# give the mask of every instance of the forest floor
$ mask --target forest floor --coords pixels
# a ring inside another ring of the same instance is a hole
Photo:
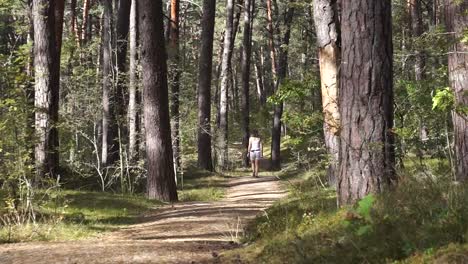
[[[222,200],[214,202],[187,202],[164,206],[142,216],[138,224],[127,226],[109,234],[105,234],[98,238],[67,242],[39,242],[8,244],[0,245],[0,263],[32,263],[36,264],[45,263],[219,263],[219,252],[239,247],[238,243],[243,233],[243,228],[247,222],[258,214],[263,214],[264,210],[277,200],[285,196],[286,192],[279,181],[272,176],[258,178],[246,177],[236,177],[229,180],[226,186],[226,196]]]

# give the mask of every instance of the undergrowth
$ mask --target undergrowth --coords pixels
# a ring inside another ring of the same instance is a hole
[[[448,177],[421,174],[416,176],[404,176],[395,190],[379,195],[369,195],[355,205],[341,209],[337,209],[335,190],[323,188],[314,177],[297,182],[290,181],[290,195],[277,203],[256,219],[247,227],[244,241],[248,246],[229,253],[225,257],[226,262],[232,260],[250,263],[395,263],[427,263],[435,259],[450,260],[462,259],[466,262],[449,261],[440,263],[466,263],[468,256],[467,240],[468,236],[468,191],[467,186],[452,182]]]
[[[5,243],[42,240],[40,241],[66,240],[72,240],[86,238],[91,236],[95,236],[103,232],[114,230],[120,226],[136,223],[138,222],[138,216],[144,212],[161,205],[161,202],[147,199],[142,196],[132,195],[114,194],[102,192],[66,191],[56,191],[44,193],[39,192],[36,207],[36,218],[35,222],[23,223],[17,223],[14,220],[18,215],[13,212],[6,212],[7,208],[0,212],[3,222],[0,228],[0,242]]]
[[[24,212],[20,211],[17,201],[10,199],[0,193],[0,243],[7,243],[31,241],[57,241],[82,239],[97,236],[103,233],[115,230],[123,226],[138,223],[141,215],[163,204],[159,201],[146,199],[143,194],[136,195],[124,194],[115,194],[107,192],[77,191],[65,190],[58,188],[52,190],[37,190],[34,201],[34,216],[32,221],[23,219]],[[225,194],[225,183],[228,177],[203,171],[191,170],[183,180],[179,178],[178,193],[180,201],[214,201],[222,199]]]

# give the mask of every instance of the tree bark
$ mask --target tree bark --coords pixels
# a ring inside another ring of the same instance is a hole
[[[453,33],[451,39],[453,41],[448,58],[449,80],[455,96],[455,103],[456,107],[452,114],[452,121],[454,129],[455,167],[456,179],[460,181],[466,181],[468,178],[468,117],[467,113],[468,101],[468,46],[466,42],[461,41],[468,26],[468,17],[466,14],[468,10],[466,1],[446,0],[446,12],[445,16],[447,31]]]
[[[139,143],[138,139],[139,131],[138,105],[139,101],[138,90],[138,83],[137,68],[138,64],[137,43],[138,26],[137,23],[137,13],[136,0],[131,0],[131,6],[129,28],[129,47],[130,51],[129,66],[129,102],[128,109],[129,131],[129,153],[130,161],[134,162],[137,160],[139,151]]]
[[[102,153],[101,161],[103,165],[110,165],[118,159],[118,143],[116,139],[118,129],[116,120],[114,106],[116,105],[112,102],[113,96],[113,71],[114,60],[112,54],[112,26],[113,24],[112,0],[101,0],[104,9],[102,23],[102,68],[102,82],[103,96],[102,101],[103,105],[102,128]]]
[[[285,79],[287,75],[288,63],[288,48],[290,39],[291,29],[292,20],[294,15],[294,7],[290,7],[285,11],[284,20],[284,26],[285,30],[282,36],[280,45],[279,46],[279,59],[277,65],[274,61],[273,52],[272,53],[272,66],[275,65],[276,69],[276,80],[274,86],[274,93],[278,90],[280,84]],[[282,124],[281,120],[283,112],[283,102],[279,102],[278,104],[274,106],[273,123],[272,130],[271,153],[271,170],[280,170],[281,168],[280,148],[281,140],[281,130]],[[273,48],[272,52],[275,48],[274,41],[274,35],[272,35]],[[281,34],[280,30],[278,28],[277,31]],[[294,0],[290,0],[290,3],[294,2]]]
[[[412,37],[418,38],[422,35],[423,31],[422,11],[421,8],[421,0],[410,0],[411,25],[411,31]],[[418,81],[423,80],[424,78],[425,59],[424,52],[418,47],[416,47],[414,53],[415,51],[415,66],[414,64],[415,80]]]
[[[340,205],[353,203],[370,193],[377,193],[383,191],[396,183],[394,167],[395,163],[394,150],[393,119],[392,46],[391,0],[358,0],[354,1],[342,1],[342,57],[340,83],[341,87],[339,104],[341,117],[340,145],[340,165],[337,190],[338,196],[338,201]]]
[[[58,46],[61,32],[57,32],[60,23],[63,19],[54,15],[62,13],[59,9],[64,6],[56,1],[34,0],[33,5],[34,41],[34,65],[35,87],[35,130],[37,141],[35,148],[36,176],[36,181],[48,175],[53,177],[57,176],[59,163],[58,146],[58,135],[56,126],[58,121],[58,106],[59,92],[60,70],[60,49]]]
[[[229,70],[231,66],[233,33],[233,20],[234,0],[227,0],[226,11],[225,33],[224,42],[222,63],[221,72],[220,101],[220,117],[217,135],[217,165],[220,170],[226,170],[228,165],[228,89],[229,81],[230,77]]]
[[[199,168],[211,171],[213,170],[211,150],[211,101],[211,78],[212,68],[213,42],[215,18],[215,14],[216,0],[203,0],[203,15],[201,23],[202,25],[201,41],[199,65],[198,94],[198,118],[199,122],[198,131],[198,166]]]
[[[265,105],[266,101],[266,93],[264,81],[264,70],[262,58],[261,51],[258,51],[255,46],[254,49],[254,53],[253,51],[254,57],[254,63],[256,80],[256,84],[258,99],[260,103],[261,106]]]
[[[321,84],[322,109],[324,116],[324,122],[323,127],[325,144],[330,158],[330,164],[327,173],[328,179],[330,186],[336,186],[336,180],[337,168],[339,157],[339,147],[340,141],[339,136],[340,116],[338,104],[339,96],[339,67],[340,59],[339,26],[336,0],[314,0],[313,7],[313,13],[315,26],[317,34],[317,43],[319,50],[320,78]]]
[[[179,171],[180,167],[181,156],[180,150],[179,119],[179,107],[180,77],[180,62],[179,39],[179,18],[180,0],[171,0],[170,14],[169,33],[169,52],[172,63],[171,64],[172,79],[170,83],[171,85],[171,97],[172,101],[171,108],[171,114],[172,116],[171,121],[172,141],[174,160],[176,171]]]
[[[89,15],[89,11],[91,7],[91,0],[84,0],[83,3],[83,12],[82,25],[80,31],[80,41],[82,44],[86,43],[89,38],[88,35],[88,31]],[[109,4],[112,6],[112,3]]]
[[[127,80],[126,76],[127,68],[127,59],[128,41],[130,17],[131,0],[119,0],[116,29],[117,44],[116,51],[116,60],[117,69],[116,80],[117,84],[114,104],[115,102],[116,119],[118,128],[123,136],[128,134],[125,128],[125,108],[126,102]]]
[[[247,153],[249,137],[249,128],[250,122],[249,118],[250,110],[249,104],[250,76],[251,50],[251,35],[252,9],[255,0],[244,0],[244,20],[243,43],[242,56],[241,63],[242,79],[241,81],[242,85],[241,108],[242,119],[241,124],[241,128],[243,135],[243,140],[242,140],[244,148],[243,157],[243,162],[245,167],[249,167],[249,159]]]
[[[177,193],[174,175],[171,142],[171,134],[169,112],[168,83],[167,85],[167,56],[165,47],[162,2],[161,0],[138,0],[138,6],[139,24],[141,36],[141,59],[143,74],[144,113],[146,137],[146,152],[148,164],[147,187],[147,194],[149,199],[157,199],[165,201],[177,201]]]

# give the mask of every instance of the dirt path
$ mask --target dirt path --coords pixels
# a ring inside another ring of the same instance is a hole
[[[242,235],[242,228],[248,220],[259,214],[276,200],[285,195],[278,181],[273,177],[264,177],[258,178],[242,177],[235,178],[229,182],[226,198],[218,202],[202,202],[180,203],[158,209],[143,218],[140,224],[130,226],[99,239],[65,242],[20,243],[0,246],[0,263],[4,264],[11,263],[25,264],[58,263],[210,263],[217,262],[217,256],[221,251],[236,247],[235,241]]]

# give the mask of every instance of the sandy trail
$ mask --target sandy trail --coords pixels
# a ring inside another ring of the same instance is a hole
[[[0,263],[4,264],[11,263],[25,264],[58,263],[218,263],[217,255],[222,251],[236,247],[235,241],[242,236],[243,225],[257,214],[262,214],[264,209],[286,194],[277,179],[273,177],[262,177],[258,178],[240,177],[229,181],[226,197],[222,201],[214,202],[199,202],[181,203],[156,209],[143,217],[141,223],[129,226],[98,239],[83,240],[70,242],[41,242],[0,245]]]

